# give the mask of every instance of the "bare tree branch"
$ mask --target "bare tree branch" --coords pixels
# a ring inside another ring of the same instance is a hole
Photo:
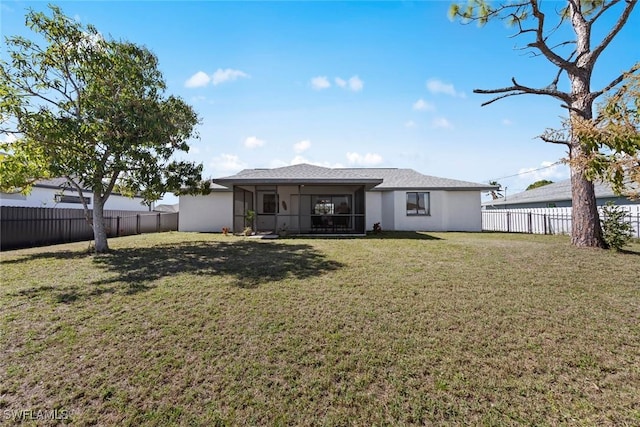
[[[538,24],[536,30],[536,41],[528,45],[528,46],[537,48],[549,61],[560,68],[567,69],[571,67],[572,63],[557,55],[546,43],[544,35],[544,28],[545,16],[539,8],[538,5],[538,0],[530,0],[534,16],[537,20]]]
[[[640,70],[640,62],[631,67],[628,71],[623,73],[613,80],[606,86],[602,89],[598,91],[593,92],[590,94],[592,99],[595,99],[604,93],[608,92],[610,90],[614,87],[621,83],[628,76],[635,73]]]
[[[504,94],[489,101],[482,104],[482,106],[488,105],[498,100],[511,96],[515,96],[525,94],[545,95],[554,97],[568,104],[572,103],[570,95],[564,92],[557,90],[555,86],[557,82],[557,76],[552,84],[543,89],[537,89],[521,85],[513,78],[512,79],[513,86],[502,88],[485,90],[483,89],[474,89],[473,92],[480,94]]]
[[[637,0],[625,0],[627,4],[616,23],[598,46],[589,53],[587,61],[590,64],[594,64],[597,59],[604,50],[621,30],[627,22],[630,15],[637,3]],[[614,2],[609,7],[613,6]]]
[[[613,6],[620,2],[620,0],[613,0],[608,3],[604,2],[600,10],[589,20],[589,24],[592,25],[609,9]]]

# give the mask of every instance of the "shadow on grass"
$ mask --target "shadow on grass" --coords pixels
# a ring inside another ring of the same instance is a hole
[[[242,240],[230,242],[219,242],[201,241],[159,245],[152,247],[118,249],[108,254],[93,257],[92,262],[97,268],[99,277],[85,286],[76,285],[61,287],[45,285],[20,291],[18,295],[30,297],[48,296],[59,303],[70,303],[106,293],[136,294],[156,287],[155,281],[164,278],[186,274],[201,276],[231,276],[236,286],[243,288],[254,288],[269,282],[282,280],[287,278],[302,279],[313,277],[342,268],[341,263],[327,259],[325,255],[308,244],[290,244]],[[37,254],[9,262],[24,262],[30,259],[53,258],[69,260],[89,257],[85,254],[68,252],[49,252]]]
[[[619,253],[627,255],[631,255],[640,256],[640,251],[638,251],[627,249],[621,249],[619,252]]]
[[[274,242],[260,242],[244,240],[233,242],[192,242],[179,244],[161,245],[149,248],[139,248],[121,249],[105,256],[96,257],[93,262],[117,275],[97,282],[95,284],[105,284],[117,282],[138,283],[151,282],[164,277],[185,273],[206,276],[219,274],[233,276],[240,287],[251,288],[263,283],[282,280],[288,277],[302,279],[320,275],[327,271],[332,271],[342,267],[340,263],[326,259],[325,255],[306,244],[285,244]]]
[[[404,231],[383,231],[379,233],[368,232],[366,238],[369,239],[389,239],[412,240],[442,240],[441,238],[433,236],[424,232]]]

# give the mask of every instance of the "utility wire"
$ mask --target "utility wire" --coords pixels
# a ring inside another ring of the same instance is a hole
[[[553,167],[557,165],[562,164],[562,161],[559,161],[555,162],[550,165],[542,167],[535,169],[529,170],[515,174],[494,179],[490,180],[491,181],[498,181],[503,179],[515,177],[535,172]]]

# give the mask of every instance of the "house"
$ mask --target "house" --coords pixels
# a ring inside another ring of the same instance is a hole
[[[484,209],[505,209],[528,208],[537,208],[572,207],[571,183],[569,179],[511,195],[507,195],[509,197],[496,199],[482,204]],[[594,182],[594,186],[597,204],[598,206],[602,206],[611,201],[618,205],[627,205],[640,203],[640,201],[633,201],[625,197],[621,196],[615,194],[610,185],[600,182]]]
[[[493,186],[424,175],[411,169],[379,168],[329,168],[305,164],[270,169],[246,169],[235,175],[213,180],[212,192],[205,196],[179,196],[179,231],[219,232],[225,226],[239,233],[248,225],[246,215],[249,210],[257,213],[253,227],[259,232],[276,232],[287,230],[293,233],[312,234],[363,234],[379,222],[384,230],[427,231],[481,231],[481,192],[497,189]]]
[[[79,195],[70,185],[66,178],[54,178],[56,179],[41,180],[36,182],[28,195],[17,193],[0,193],[0,206],[29,207],[54,208],[61,208],[84,209]],[[150,210],[149,206],[144,204],[142,197],[136,197],[132,198],[115,193],[111,193],[103,209],[109,210],[146,211]],[[93,193],[89,190],[84,190],[84,197],[90,210],[93,208]]]

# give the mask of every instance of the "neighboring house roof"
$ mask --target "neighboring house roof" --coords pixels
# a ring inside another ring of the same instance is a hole
[[[484,206],[496,206],[551,202],[568,201],[572,200],[571,191],[571,179],[566,180],[550,184],[544,186],[507,196],[506,200],[503,198],[493,200],[483,203]],[[596,198],[599,199],[623,197],[615,194],[610,185],[600,182],[594,182],[594,186]]]
[[[288,184],[364,184],[370,189],[376,190],[411,189],[481,190],[488,190],[497,189],[497,187],[488,185],[424,175],[410,169],[382,168],[329,168],[306,164],[299,164],[273,169],[245,169],[235,175],[212,180],[217,184],[225,185]]]
[[[153,211],[158,212],[175,213],[179,212],[179,204],[161,204],[154,207]]]
[[[76,192],[76,188],[69,182],[67,178],[61,177],[63,178],[53,178],[49,179],[39,180],[35,182],[34,187],[54,189],[68,189]],[[92,190],[82,183],[82,188],[83,192],[92,193]],[[111,195],[122,195],[121,193],[117,192],[112,192]],[[143,197],[138,194],[132,198],[139,198]]]
[[[40,180],[36,181],[34,185],[35,187],[56,189],[67,188],[75,189],[69,182],[67,178],[51,178],[53,179]],[[83,188],[84,191],[92,191],[86,188]]]

